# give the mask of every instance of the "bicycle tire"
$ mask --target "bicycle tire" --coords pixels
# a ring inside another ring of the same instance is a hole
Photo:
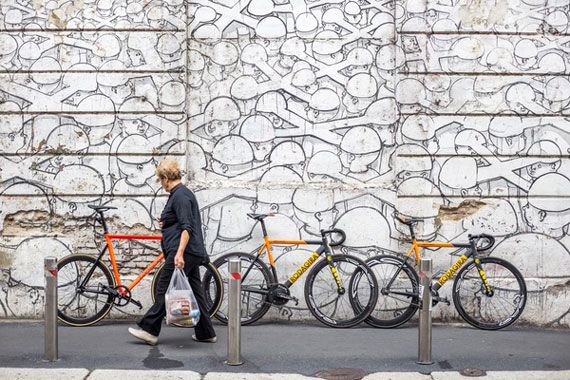
[[[373,310],[378,298],[378,285],[373,273],[363,260],[353,256],[345,254],[341,255],[332,255],[331,260],[334,264],[341,281],[346,291],[343,293],[339,293],[336,281],[331,273],[325,274],[321,271],[329,268],[329,261],[325,259],[318,262],[308,275],[305,284],[305,297],[309,310],[317,320],[328,326],[338,328],[347,328],[355,326],[365,320]],[[358,309],[354,308],[354,302],[350,299],[357,295],[361,300],[366,297],[368,301]],[[318,293],[319,288],[323,289],[331,294],[323,299]],[[350,307],[338,307],[341,301],[346,301]],[[352,265],[354,270],[347,269]],[[333,305],[332,310],[328,307]],[[367,282],[362,282],[364,278]]]
[[[259,260],[257,260],[249,273],[245,277],[245,272],[254,261],[256,256],[246,253],[235,252],[223,255],[214,261],[214,265],[222,277],[224,285],[224,292],[221,305],[214,317],[224,324],[228,324],[228,307],[227,282],[229,277],[228,268],[228,260],[231,258],[239,258],[241,262],[242,275],[241,290],[242,299],[241,308],[242,312],[241,321],[241,325],[248,325],[254,323],[265,315],[272,305],[267,300],[266,294],[262,294],[252,291],[254,290],[267,291],[273,282],[273,277],[266,264]],[[258,273],[253,272],[255,269]],[[249,304],[253,300],[253,304]]]
[[[213,317],[221,305],[223,293],[223,282],[220,274],[212,263],[210,261],[205,265],[200,266],[206,269],[201,277],[202,287],[206,301],[210,317]],[[151,289],[151,298],[153,303],[155,302],[157,289],[157,280],[161,271],[164,267],[164,263],[155,272],[152,280]],[[193,327],[192,325],[178,324],[173,324],[180,327]]]
[[[395,328],[409,321],[415,314],[419,307],[419,278],[415,270],[403,259],[396,256],[388,255],[379,255],[368,259],[366,263],[374,273],[378,282],[379,290],[378,301],[375,308],[365,322],[370,325],[379,328]],[[394,278],[390,289],[396,290],[395,291],[415,294],[415,296],[409,297],[405,295],[392,294],[384,287]],[[403,263],[402,270],[397,274],[399,278],[395,278],[397,270]]]
[[[526,304],[527,296],[526,284],[522,275],[515,266],[503,259],[492,257],[478,258],[493,292],[492,296],[487,296],[484,291],[484,286],[477,268],[475,261],[471,261],[458,272],[453,285],[453,299],[455,307],[461,317],[469,324],[479,329],[486,330],[497,330],[507,327],[518,319],[522,313]],[[506,306],[512,305],[513,311],[507,311],[504,317],[493,319],[493,311],[501,311],[497,306]],[[508,300],[500,302],[500,295],[506,295]],[[508,275],[509,277],[498,277],[501,275]],[[474,299],[467,299],[472,295]],[[514,289],[510,285],[515,285]]]
[[[81,274],[86,275],[92,266],[97,265],[87,285],[97,286],[98,291],[106,287],[111,290],[115,285],[115,279],[109,269],[94,257],[82,254],[68,255],[58,262],[58,319],[67,325],[79,327],[88,326],[95,324],[106,316],[112,308],[114,297],[111,293],[105,294],[96,294],[93,298],[79,292],[77,288],[81,280]],[[69,315],[68,310],[77,298],[77,315]],[[69,302],[65,295],[66,289],[70,289],[73,293],[73,297]],[[94,300],[93,307],[89,307],[86,303],[82,305],[81,300],[87,301],[90,299]],[[97,300],[100,295],[104,299],[101,301]],[[97,305],[101,305],[101,309],[97,310]]]

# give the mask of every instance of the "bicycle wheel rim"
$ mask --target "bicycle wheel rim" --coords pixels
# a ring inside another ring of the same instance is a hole
[[[109,312],[112,307],[113,297],[110,293],[106,294],[98,294],[94,292],[110,288],[114,286],[114,280],[109,270],[100,263],[96,263],[95,259],[89,256],[71,256],[68,258],[64,258],[58,266],[58,315],[61,320],[69,325],[78,326],[87,326],[95,323],[104,317]],[[89,280],[85,285],[85,292],[81,293],[76,290],[93,265],[96,265],[94,271]]]
[[[377,300],[377,285],[372,273],[363,261],[346,255],[334,255],[333,261],[341,283],[345,289],[345,293],[340,293],[327,261],[321,261],[308,275],[305,292],[306,299],[310,310],[319,321],[329,326],[343,328],[354,326],[366,319],[372,310]],[[350,299],[357,294],[363,307],[358,310],[353,307],[354,301]]]
[[[209,315],[214,316],[221,306],[224,289],[224,285],[221,276],[213,264],[211,262],[206,265],[202,266],[200,270],[204,272],[201,276],[202,280],[202,286],[207,304]]]
[[[418,300],[417,296],[410,297],[401,293],[418,294],[418,278],[412,268],[406,265],[402,268],[396,276],[399,267],[403,263],[401,258],[385,255],[380,255],[365,261],[374,274],[378,283],[378,301],[374,309],[366,320],[367,323],[373,326],[381,328],[391,328],[399,326],[411,319],[417,310]],[[357,307],[361,307],[358,299],[356,297]],[[389,289],[387,287],[391,280],[392,282]]]
[[[261,292],[266,292],[271,281],[271,276],[268,270],[263,263],[256,261],[252,268],[246,276],[242,277],[241,288],[241,324],[245,325],[253,323],[261,318],[269,310],[270,305],[266,300],[266,294]],[[231,277],[228,271],[228,262],[230,258],[240,258],[241,262],[242,276],[256,258],[249,254],[241,254],[237,253],[225,255],[214,262],[215,265],[223,280],[224,293],[229,291],[228,279]],[[228,294],[226,293],[223,297],[219,308],[215,315],[216,319],[223,323],[228,323]]]
[[[457,311],[464,320],[476,328],[487,330],[497,330],[509,326],[521,315],[526,303],[526,287],[523,277],[512,264],[496,258],[483,258],[479,260],[487,280],[493,291],[492,296],[486,295],[483,284],[475,262],[470,263],[458,274],[453,286],[453,298]]]

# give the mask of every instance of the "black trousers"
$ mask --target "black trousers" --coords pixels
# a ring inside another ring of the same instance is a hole
[[[185,254],[184,259],[185,262],[184,271],[188,278],[189,283],[196,298],[200,311],[200,318],[195,327],[195,332],[196,338],[200,340],[214,337],[216,334],[213,328],[206,304],[205,297],[202,290],[199,269],[200,265],[208,263],[209,258]],[[163,320],[166,315],[165,300],[165,295],[175,268],[174,263],[174,253],[167,255],[165,262],[164,268],[160,273],[157,282],[157,292],[154,303],[151,307],[138,323],[138,327],[155,336],[159,336],[161,329]]]

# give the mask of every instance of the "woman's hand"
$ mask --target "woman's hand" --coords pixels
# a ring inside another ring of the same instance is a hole
[[[174,259],[174,263],[176,268],[183,269],[185,264],[183,254],[183,252],[177,252]]]

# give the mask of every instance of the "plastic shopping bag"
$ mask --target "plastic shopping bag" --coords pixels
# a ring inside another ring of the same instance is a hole
[[[166,321],[168,326],[173,324],[187,326],[193,326],[197,324],[200,317],[200,311],[195,297],[185,274],[181,269],[175,267],[175,269],[165,296],[166,310]]]

